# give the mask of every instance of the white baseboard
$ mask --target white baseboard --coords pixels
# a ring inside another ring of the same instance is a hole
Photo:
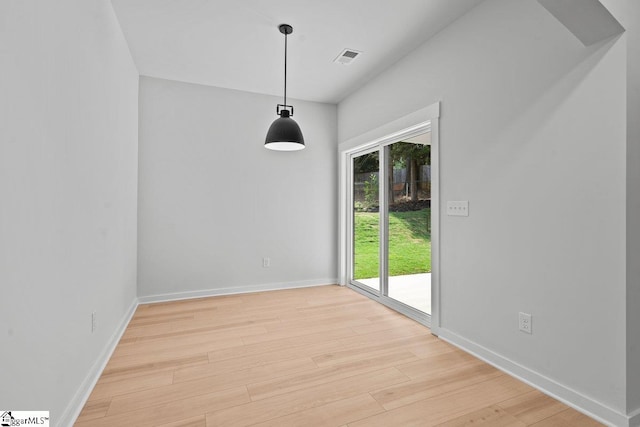
[[[73,426],[76,420],[94,388],[103,371],[132,317],[138,305],[137,297],[134,300],[109,341],[91,368],[78,390],[58,421],[53,424],[57,427],[62,427]]]
[[[152,303],[215,296],[279,290],[309,287],[328,285],[335,285],[338,283],[336,278],[329,278],[327,279],[318,279],[290,282],[282,282],[241,286],[236,287],[218,288],[212,289],[161,294],[145,296],[140,296],[138,300],[140,304]]]
[[[618,427],[640,426],[640,413],[631,419],[624,414],[619,412],[557,382],[525,367],[461,336],[442,327],[439,330],[439,337],[501,370],[541,391],[546,394],[609,426]]]

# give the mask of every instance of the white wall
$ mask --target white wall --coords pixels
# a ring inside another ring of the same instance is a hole
[[[620,420],[626,412],[625,367],[625,270],[626,40],[625,36],[586,48],[536,2],[525,0],[487,0],[341,103],[338,109],[339,141],[344,141],[440,100],[441,200],[470,200],[469,218],[447,217],[441,210],[441,335],[493,356],[495,361],[512,362],[533,380],[553,385],[554,391],[602,417]],[[519,332],[517,319],[519,310],[533,314],[533,336]]]
[[[276,119],[275,109],[281,98],[244,92],[142,77],[140,93],[139,252],[139,295],[143,297],[171,294],[176,297],[233,292],[288,286],[336,283],[337,225],[336,106],[292,100],[295,110],[294,118],[301,127],[308,147],[301,152],[274,152],[263,148],[264,138],[271,122]],[[262,268],[262,257],[271,258],[271,268]]]
[[[60,419],[80,390],[135,298],[136,256],[137,72],[108,0],[67,0],[52,2],[32,0],[9,0],[0,2],[0,209],[0,291],[2,302],[0,313],[0,370],[1,374],[0,401],[4,409],[51,411],[52,426],[66,422]],[[97,312],[98,330],[91,334],[91,311]]]

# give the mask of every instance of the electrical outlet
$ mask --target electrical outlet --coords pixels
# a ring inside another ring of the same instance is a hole
[[[531,334],[532,334],[532,318],[531,314],[520,312],[519,313],[519,330],[526,333]]]
[[[91,317],[91,332],[93,333],[97,328],[97,316],[96,312],[92,312]]]
[[[263,260],[263,268],[269,268],[270,266],[270,258],[266,257],[264,257]]]

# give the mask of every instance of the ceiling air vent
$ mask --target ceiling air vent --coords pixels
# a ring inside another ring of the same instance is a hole
[[[351,49],[344,49],[334,60],[334,62],[339,63],[345,65],[347,65],[353,62],[362,52]]]

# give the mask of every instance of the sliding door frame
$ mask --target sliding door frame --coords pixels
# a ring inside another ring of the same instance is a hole
[[[432,334],[437,335],[440,322],[440,217],[439,123],[439,102],[420,111],[370,132],[342,143],[339,150],[340,178],[340,284],[347,286],[431,328]],[[388,221],[383,210],[388,204],[386,186],[387,182],[386,153],[385,147],[403,139],[407,139],[431,131],[431,174],[432,178],[431,197],[431,238],[432,262],[431,289],[432,311],[431,316],[387,296],[388,292],[388,280],[387,253],[381,253],[388,250]],[[353,157],[379,150],[380,168],[379,174],[380,214],[380,280],[380,292],[373,292],[373,289],[358,286],[357,282],[352,280],[353,270]]]

